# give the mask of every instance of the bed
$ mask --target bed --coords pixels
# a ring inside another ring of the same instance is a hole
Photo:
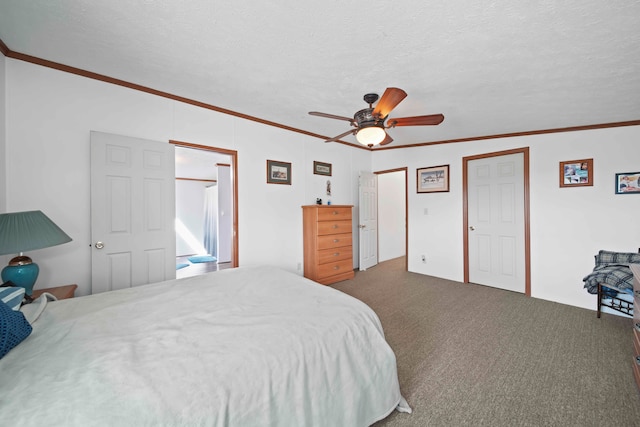
[[[44,426],[367,426],[395,411],[412,412],[400,393],[395,355],[386,340],[378,317],[366,304],[341,292],[274,267],[250,267],[225,270],[204,275],[60,301],[37,300],[21,309],[34,328],[30,336],[0,359],[0,425]]]

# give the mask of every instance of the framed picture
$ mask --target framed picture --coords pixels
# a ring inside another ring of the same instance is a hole
[[[593,186],[593,159],[583,159],[581,160],[564,161],[559,163],[559,181],[560,187]]]
[[[318,162],[319,161],[314,161],[314,174],[329,176],[332,176],[332,165],[328,163]]]
[[[417,169],[417,193],[449,192],[449,165],[443,165],[439,166],[429,167]]]
[[[267,160],[267,183],[276,184],[284,184],[291,185],[291,163],[271,160]]]
[[[634,172],[630,173],[616,173],[615,176],[616,187],[615,190],[615,194],[640,194],[640,172]]]

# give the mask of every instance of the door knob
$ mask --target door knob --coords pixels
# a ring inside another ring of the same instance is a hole
[[[99,241],[97,242],[96,242],[94,246],[95,246],[96,249],[103,249],[104,247],[104,243],[100,241]]]
[[[474,232],[475,228],[474,226],[470,226],[469,228],[472,232],[473,230]]]
[[[363,224],[364,225],[359,225],[359,228],[363,229],[367,226]]]

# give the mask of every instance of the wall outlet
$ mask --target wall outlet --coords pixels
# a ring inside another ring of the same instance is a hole
[[[427,255],[423,254],[421,256],[422,263],[426,263],[426,256]]]

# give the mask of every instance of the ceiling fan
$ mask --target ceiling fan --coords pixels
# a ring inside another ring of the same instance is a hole
[[[390,143],[394,140],[384,130],[398,126],[439,125],[444,119],[444,115],[438,114],[388,119],[388,114],[408,95],[403,89],[388,87],[374,109],[373,105],[380,97],[374,93],[364,94],[363,100],[368,103],[370,107],[357,111],[352,118],[313,111],[308,113],[311,115],[347,121],[355,128],[327,140],[324,142],[331,142],[336,141],[350,134],[356,134],[357,141],[371,148],[376,145],[385,145]]]

